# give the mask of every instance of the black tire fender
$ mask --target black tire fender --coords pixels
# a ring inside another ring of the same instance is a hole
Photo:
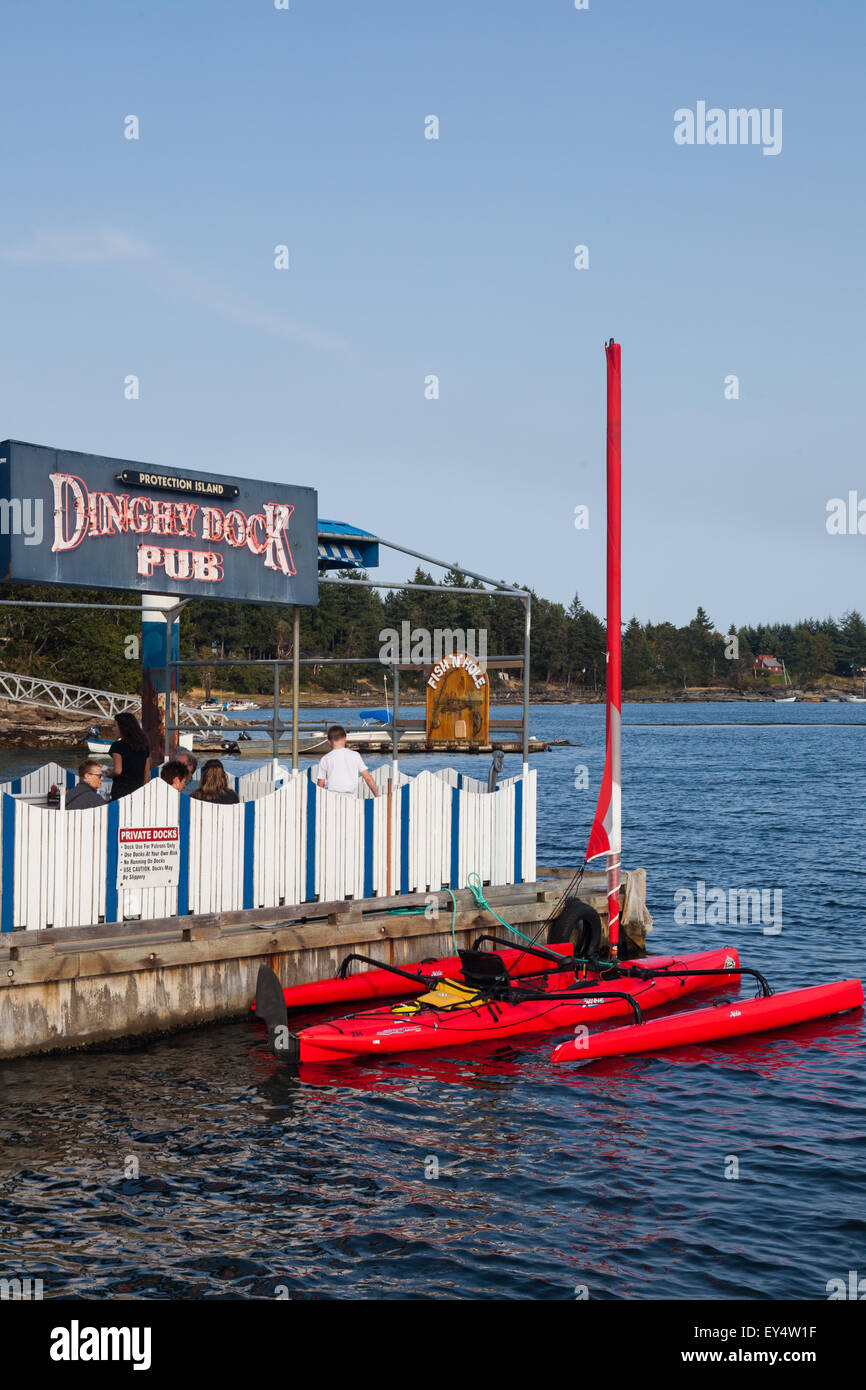
[[[547,943],[551,945],[572,942],[575,956],[588,957],[597,956],[601,948],[603,928],[600,916],[591,905],[578,898],[573,898],[566,900],[560,911],[548,926]]]

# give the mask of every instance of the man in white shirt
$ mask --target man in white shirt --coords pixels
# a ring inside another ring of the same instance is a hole
[[[363,778],[375,797],[379,794],[374,780],[360,755],[346,746],[347,737],[346,730],[341,726],[332,724],[327,733],[330,750],[320,761],[317,786],[348,795],[356,795],[359,776]]]

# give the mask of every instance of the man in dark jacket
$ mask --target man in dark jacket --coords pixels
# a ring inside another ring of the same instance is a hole
[[[67,794],[66,803],[66,810],[89,808],[103,806],[107,804],[98,791],[103,779],[103,769],[98,760],[88,760],[79,765],[79,783]]]

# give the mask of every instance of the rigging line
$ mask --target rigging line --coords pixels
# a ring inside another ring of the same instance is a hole
[[[532,945],[537,944],[539,938],[545,930],[560,913],[568,899],[577,896],[588,861],[584,859],[582,866],[574,873],[566,888],[557,901],[546,918],[542,920],[533,938],[522,938]],[[524,949],[518,958],[518,962],[528,953]],[[583,962],[584,958],[572,957],[572,958]],[[515,931],[514,927],[509,926],[509,930]]]
[[[528,937],[494,911],[481,892],[482,883],[477,872],[473,872],[468,876],[467,887],[472,892],[478,906],[492,914],[509,931],[519,937],[530,946],[536,945],[539,937],[556,915],[556,908],[541,924],[533,937]],[[586,867],[586,860],[582,867],[576,872],[556,906],[560,907],[570,895],[575,897]],[[564,959],[564,970],[572,962],[587,964],[592,963],[591,958],[574,956]],[[619,962],[615,961],[599,962],[599,965],[615,967]],[[523,959],[529,952],[524,950],[517,959]],[[571,885],[575,885],[573,893]]]

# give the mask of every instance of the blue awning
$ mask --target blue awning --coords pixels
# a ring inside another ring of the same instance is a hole
[[[326,561],[337,562],[344,565],[361,567],[362,557],[360,551],[350,545],[319,541],[318,546],[318,556],[320,561]]]
[[[318,562],[320,570],[347,568],[359,568],[368,569],[377,567],[379,562],[379,548],[376,536],[343,522],[318,519]]]

